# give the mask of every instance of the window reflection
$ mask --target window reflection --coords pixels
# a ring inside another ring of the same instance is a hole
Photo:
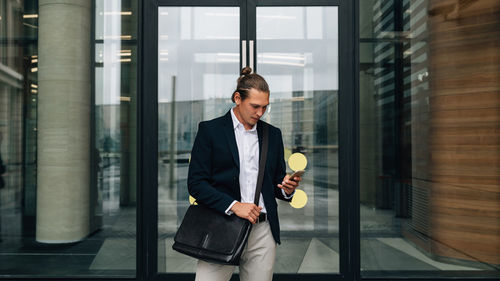
[[[285,202],[279,202],[280,222],[282,233],[282,245],[278,248],[277,259],[295,266],[277,266],[275,271],[279,273],[332,273],[339,272],[338,222],[338,11],[336,7],[257,7],[257,72],[266,77],[271,89],[271,109],[264,119],[282,130],[285,149],[285,157],[290,173],[294,167],[294,156],[302,155],[307,164],[301,185],[304,198],[300,199],[300,194],[291,205]]]
[[[239,8],[217,7],[159,7],[158,100],[158,179],[159,183],[158,190],[158,268],[160,272],[195,272],[196,260],[172,251],[173,236],[189,204],[189,198],[187,188],[187,176],[190,154],[199,122],[217,117],[227,112],[232,105],[230,97],[239,72]]]
[[[136,48],[137,0],[95,1],[95,11],[91,11],[91,1],[46,4],[44,1],[26,0],[0,0],[0,154],[1,158],[0,175],[0,227],[0,275],[18,276],[23,275],[50,276],[135,275],[135,172],[135,130]],[[95,38],[91,38],[92,28],[91,13],[95,13]],[[95,55],[95,69],[91,69],[91,57]],[[95,90],[91,89],[91,80],[95,80]],[[95,43],[95,54],[89,52]]]
[[[338,80],[338,59],[337,8],[309,7],[257,8],[257,72],[265,77],[271,88],[271,103],[263,119],[282,129],[287,161],[293,153],[303,155],[307,161],[307,177],[305,181],[302,201],[280,206],[284,244],[278,251],[276,273],[315,273],[338,272],[338,174],[337,170],[338,134],[337,130]],[[173,236],[189,204],[186,182],[189,156],[199,122],[221,116],[233,105],[229,99],[239,72],[239,29],[238,8],[182,8],[167,7],[159,9],[159,165],[159,265],[159,270],[169,272],[194,272],[196,261],[172,251]],[[307,23],[307,29],[302,28],[302,23]],[[297,233],[305,237],[297,239]]]
[[[498,197],[494,195],[498,189],[498,154],[491,154],[493,149],[498,150],[497,134],[492,132],[496,128],[498,108],[498,75],[493,69],[498,69],[499,61],[493,46],[498,43],[498,31],[489,28],[498,24],[499,1],[482,0],[474,1],[442,1],[426,0],[382,1],[360,1],[360,138],[361,166],[360,172],[361,220],[361,266],[367,277],[381,271],[397,273],[403,271],[467,271],[486,270],[498,275],[500,237],[499,232]]]

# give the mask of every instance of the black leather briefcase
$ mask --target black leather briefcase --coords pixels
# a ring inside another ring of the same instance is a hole
[[[196,258],[210,262],[229,265],[239,265],[240,258],[249,236],[252,224],[247,220],[241,218],[234,214],[228,215],[218,212],[206,206],[200,205],[190,205],[178,230],[174,238],[174,243],[172,248],[177,251]],[[263,140],[262,151],[259,163],[259,171],[254,200],[254,204],[258,206],[263,180],[264,170],[267,156],[268,144],[268,125],[263,127]]]
[[[233,265],[238,265],[242,253],[247,241],[250,232],[251,226],[250,222],[235,215],[228,216],[203,205],[191,205],[188,209],[174,239],[173,249],[184,254],[203,260],[214,263]]]

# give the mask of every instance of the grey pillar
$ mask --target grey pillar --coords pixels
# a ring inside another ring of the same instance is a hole
[[[89,234],[89,196],[90,174],[90,116],[91,102],[90,57],[91,0],[39,0],[39,56],[38,73],[39,89],[38,112],[37,207],[36,240],[45,243],[67,243],[81,240]]]

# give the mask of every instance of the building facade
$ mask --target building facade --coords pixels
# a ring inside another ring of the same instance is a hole
[[[250,66],[268,80],[271,104],[263,119],[282,130],[288,172],[305,168],[304,180],[292,203],[278,202],[283,243],[278,247],[274,280],[431,280],[442,279],[495,280],[500,278],[500,25],[500,2],[495,0],[308,0],[219,0],[0,0],[0,279],[32,279],[193,280],[197,261],[172,251],[173,238],[187,208],[195,200],[187,192],[187,174],[190,155],[199,122],[221,116],[234,105],[230,100],[241,66]]]

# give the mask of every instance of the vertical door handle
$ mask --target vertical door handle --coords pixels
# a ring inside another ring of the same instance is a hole
[[[246,57],[247,59],[247,51],[246,40],[242,40],[241,43],[241,51],[242,61],[242,65],[241,69],[247,66]]]
[[[250,67],[252,70],[253,73],[254,71],[254,40],[249,40],[249,63]]]

